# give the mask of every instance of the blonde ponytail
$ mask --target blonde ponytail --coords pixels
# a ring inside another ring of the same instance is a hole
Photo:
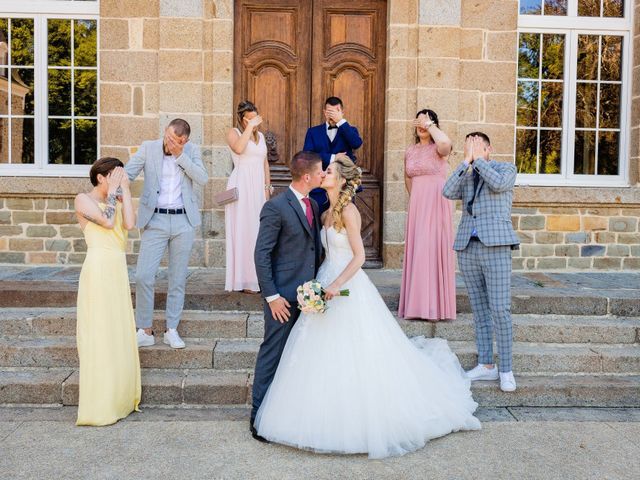
[[[346,181],[338,195],[338,199],[331,212],[333,219],[334,228],[338,231],[345,227],[342,217],[342,213],[344,209],[352,200],[355,195],[358,188],[362,182],[362,170],[354,164],[354,163],[346,154],[337,154],[333,162],[336,168],[339,179],[345,179]]]

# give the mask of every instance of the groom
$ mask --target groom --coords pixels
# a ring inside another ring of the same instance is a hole
[[[292,181],[288,189],[264,204],[260,216],[260,226],[254,256],[259,285],[264,299],[264,311],[265,333],[257,358],[254,377],[250,430],[254,438],[261,441],[267,441],[258,435],[254,425],[257,412],[273,379],[290,332],[300,313],[297,304],[297,287],[314,278],[320,265],[322,249],[320,237],[320,217],[317,203],[308,196],[311,190],[320,186],[325,175],[323,170],[321,157],[314,152],[302,151],[295,154],[290,165]]]

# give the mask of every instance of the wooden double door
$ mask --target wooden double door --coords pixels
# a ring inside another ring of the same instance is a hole
[[[382,223],[382,194],[384,147],[386,42],[386,0],[235,0],[235,54],[234,105],[245,98],[255,103],[264,119],[261,129],[266,136],[273,184],[283,189],[290,180],[287,165],[293,154],[303,148],[306,131],[309,127],[325,122],[322,111],[326,97],[338,95],[344,102],[346,119],[359,130],[364,143],[356,152],[357,163],[363,170],[363,190],[355,200],[363,219],[362,232],[369,266],[381,265]]]

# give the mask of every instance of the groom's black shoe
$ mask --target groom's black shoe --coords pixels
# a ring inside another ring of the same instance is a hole
[[[269,443],[269,441],[265,438],[259,435],[254,425],[252,420],[250,423],[250,431],[254,439],[264,443]]]

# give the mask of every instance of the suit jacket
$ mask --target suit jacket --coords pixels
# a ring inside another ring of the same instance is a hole
[[[316,152],[321,156],[324,170],[329,164],[333,154],[344,152],[355,162],[357,158],[352,151],[359,148],[363,142],[356,127],[351,126],[347,121],[337,129],[337,133],[333,142],[330,141],[326,129],[326,123],[309,128],[306,134],[303,150]]]
[[[150,220],[154,213],[160,192],[160,181],[164,156],[163,147],[163,139],[151,141],[145,141],[127,163],[125,169],[132,182],[144,170],[144,188],[140,200],[137,221],[138,228],[144,228]],[[193,227],[199,226],[201,222],[199,199],[194,187],[194,183],[203,187],[208,182],[208,175],[201,158],[200,147],[188,141],[184,146],[183,153],[176,159],[176,163],[184,173],[181,183],[182,197],[188,220]]]
[[[316,202],[311,200],[314,217],[314,229],[310,227],[301,205],[292,190],[288,187],[284,192],[274,197],[265,203],[260,214],[260,226],[254,254],[254,258],[259,285],[264,298],[279,294],[291,303],[296,301],[297,294],[296,289],[305,282],[314,279],[320,266],[322,247],[320,236],[320,218]]]
[[[462,200],[462,215],[453,247],[457,251],[463,250],[467,247],[474,227],[481,242],[487,246],[509,245],[514,247],[520,244],[519,239],[512,227],[511,215],[513,188],[516,177],[516,168],[514,164],[494,161],[487,161],[481,158],[473,161],[473,169],[480,175],[471,214],[467,212],[467,204],[473,198],[474,190],[473,171],[467,171],[468,167],[463,162],[458,166],[448,179],[443,188],[443,195],[447,198],[453,200]]]

